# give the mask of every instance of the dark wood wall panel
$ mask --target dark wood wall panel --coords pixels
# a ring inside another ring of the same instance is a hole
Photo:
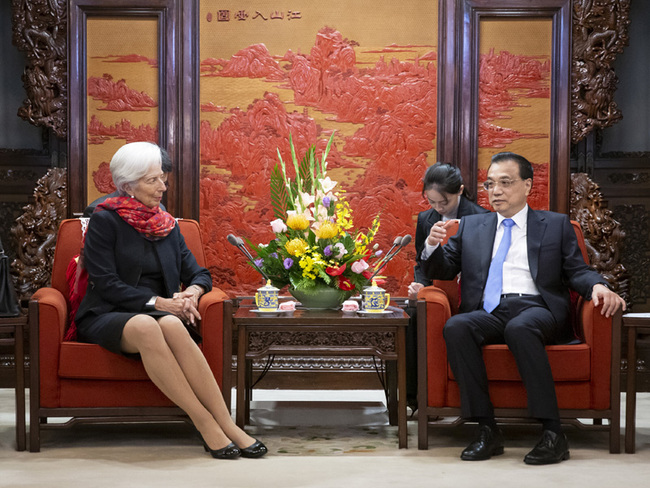
[[[197,7],[194,2],[178,2],[171,0],[116,1],[112,0],[72,0],[69,11],[70,93],[80,94],[69,99],[70,127],[68,142],[69,146],[69,193],[68,211],[69,215],[82,212],[86,204],[87,152],[86,59],[86,26],[89,18],[156,18],[158,25],[158,70],[159,74],[158,109],[159,144],[168,150],[178,167],[171,175],[167,200],[169,210],[178,217],[198,218],[198,80]]]
[[[439,117],[438,159],[455,163],[460,166],[467,186],[476,195],[478,171],[479,83],[479,24],[482,19],[552,19],[553,30],[551,70],[552,74],[551,101],[549,193],[551,210],[567,212],[569,207],[569,140],[567,132],[570,125],[569,101],[570,97],[571,40],[571,0],[542,0],[534,2],[523,2],[515,0],[441,0],[441,19],[439,70],[440,85],[439,98]]]

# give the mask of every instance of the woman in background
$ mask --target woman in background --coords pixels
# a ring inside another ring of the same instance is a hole
[[[450,164],[438,162],[428,168],[424,174],[422,195],[428,202],[431,208],[418,214],[415,238],[416,256],[418,259],[425,248],[425,243],[431,229],[436,222],[459,219],[467,215],[489,212],[469,199],[459,168]],[[414,413],[417,408],[417,316],[415,307],[410,307],[407,311],[411,317],[409,323],[406,334],[407,364],[407,403]],[[414,269],[414,281],[408,286],[409,300],[415,300],[420,289],[433,283],[424,276],[418,263]]]
[[[113,180],[121,196],[109,198],[97,206],[89,223],[84,246],[84,265],[88,273],[87,291],[76,315],[79,340],[98,344],[114,353],[139,356],[150,379],[171,400],[186,412],[201,435],[206,449],[216,458],[261,457],[267,452],[265,445],[249,436],[233,422],[217,383],[195,339],[201,339],[192,326],[201,318],[197,310],[199,298],[213,287],[209,270],[199,266],[185,243],[174,218],[159,207],[166,188],[166,177],[161,160],[168,157],[165,151],[152,143],[138,142],[123,145],[112,158],[110,168]]]

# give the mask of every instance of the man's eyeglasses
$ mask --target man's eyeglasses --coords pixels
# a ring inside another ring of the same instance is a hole
[[[492,191],[497,184],[503,189],[507,189],[511,187],[514,183],[518,181],[522,181],[522,179],[501,179],[497,181],[490,180],[483,182],[483,186],[486,191]]]

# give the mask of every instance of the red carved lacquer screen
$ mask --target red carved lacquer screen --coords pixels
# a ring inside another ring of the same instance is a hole
[[[368,227],[375,213],[382,211],[378,242],[386,250],[397,235],[414,234],[417,213],[425,209],[421,195],[421,178],[427,166],[435,161],[437,74],[437,2],[378,0],[372,3],[335,0],[322,3],[306,2],[222,2],[202,0],[200,12],[200,120],[200,222],[208,248],[208,262],[216,285],[233,292],[249,294],[261,283],[259,277],[225,238],[229,232],[248,238],[254,243],[267,241],[273,236],[269,222],[274,219],[270,205],[268,180],[279,150],[285,160],[290,160],[288,138],[291,133],[299,155],[316,142],[318,155],[332,132],[336,133],[329,159],[328,174],[347,191],[357,226]],[[389,291],[403,296],[412,277],[415,253],[412,245],[386,267]]]

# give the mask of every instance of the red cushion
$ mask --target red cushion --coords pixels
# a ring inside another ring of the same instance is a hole
[[[113,353],[95,344],[71,342],[62,342],[60,348],[59,376],[63,378],[95,379],[110,380],[149,380],[141,361]]]

